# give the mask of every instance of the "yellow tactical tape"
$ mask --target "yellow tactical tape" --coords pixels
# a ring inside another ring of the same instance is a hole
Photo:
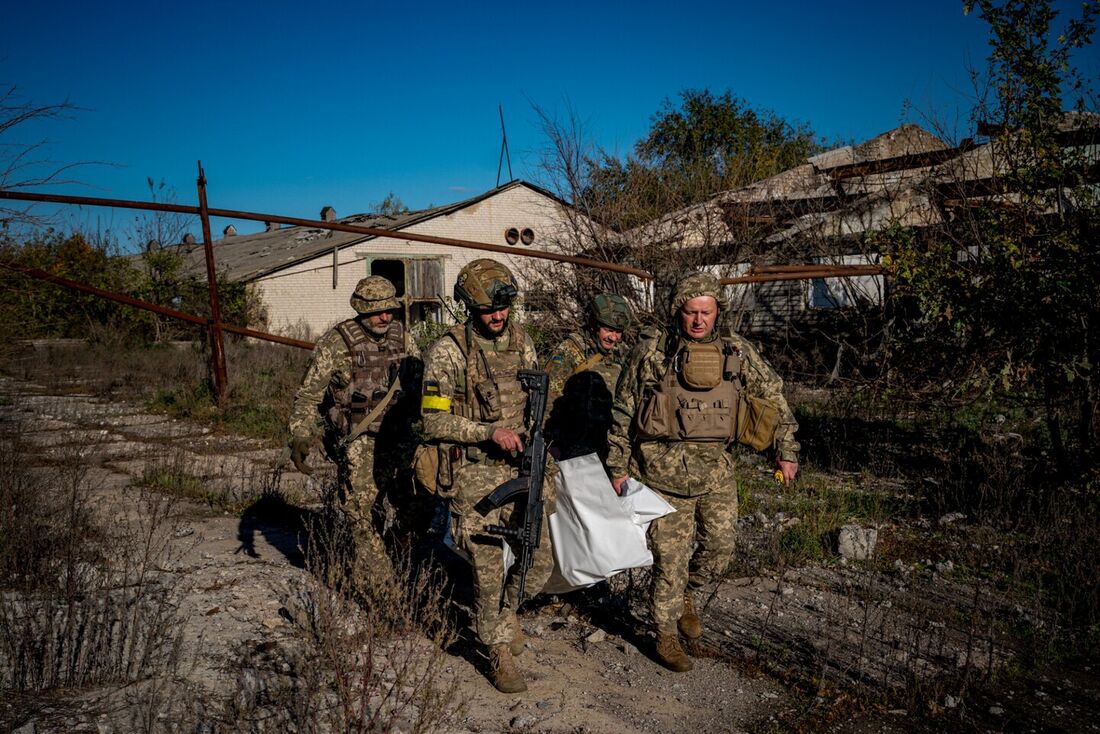
[[[452,402],[450,398],[432,395],[422,395],[421,409],[425,410],[450,411]]]

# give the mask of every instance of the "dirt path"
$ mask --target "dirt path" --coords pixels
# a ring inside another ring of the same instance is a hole
[[[937,715],[961,705],[971,706],[970,726],[997,730],[1026,721],[1065,730],[1097,730],[1095,675],[1083,682],[1053,680],[1037,717],[1034,691],[1002,690],[1000,698],[971,690],[967,702],[941,684],[1013,665],[1013,648],[975,633],[975,622],[989,622],[997,604],[932,571],[900,566],[891,573],[830,563],[823,567],[790,569],[765,577],[736,579],[705,590],[704,636],[696,649],[696,669],[683,675],[667,672],[648,657],[651,641],[640,622],[643,593],[620,580],[617,598],[596,594],[537,603],[521,617],[530,642],[520,661],[531,690],[520,696],[499,695],[485,679],[483,662],[467,643],[448,651],[436,671],[441,680],[454,680],[462,709],[446,729],[457,732],[537,731],[552,732],[729,732],[786,730],[794,720],[835,731],[928,731],[928,723],[908,720],[905,710],[869,701],[843,701],[851,690],[878,691],[880,701],[902,700],[909,710],[927,708]],[[264,649],[290,640],[294,615],[286,608],[308,578],[293,517],[249,510],[242,515],[214,511],[201,502],[181,501],[172,508],[170,548],[162,571],[175,579],[186,663],[181,674],[190,690],[220,700],[241,684],[241,649]],[[160,477],[189,477],[188,492],[244,499],[271,485],[278,452],[241,437],[211,434],[207,428],[84,395],[49,395],[40,387],[0,377],[0,420],[20,424],[42,471],[52,471],[77,460],[86,464],[97,496],[112,512],[141,513],[139,483]],[[118,699],[114,691],[83,692],[65,704],[6,710],[0,703],[0,719],[17,731],[123,730],[94,703]],[[281,491],[303,506],[314,500],[324,472],[313,480],[292,472],[277,478]],[[750,549],[778,531],[775,520],[743,518],[739,545]],[[745,674],[755,659],[784,677]],[[822,698],[805,688],[812,680]]]
[[[521,617],[530,642],[520,662],[529,679],[529,692],[518,697],[499,694],[487,682],[475,653],[447,655],[441,675],[456,677],[463,712],[451,730],[476,732],[518,730],[581,732],[745,731],[785,705],[785,689],[767,677],[748,679],[719,658],[700,658],[693,672],[673,675],[644,654],[650,640],[628,629],[607,632],[592,622],[582,608],[550,602]],[[223,692],[231,688],[240,645],[279,640],[288,634],[285,604],[306,576],[295,532],[269,519],[212,512],[206,505],[183,501],[174,507],[170,573],[176,576],[187,659],[194,660],[186,676],[200,688]],[[42,387],[0,379],[3,420],[18,420],[25,428],[24,439],[37,449],[37,462],[46,467],[78,458],[93,467],[88,477],[106,506],[134,508],[138,480],[163,472],[198,478],[222,495],[244,497],[268,479],[279,453],[235,436],[215,436],[199,425],[145,413],[131,405],[103,402],[91,395],[44,395]],[[290,472],[281,478],[283,491],[309,497],[314,481]],[[36,731],[51,730],[49,715],[38,718]],[[610,628],[623,623],[598,620]]]

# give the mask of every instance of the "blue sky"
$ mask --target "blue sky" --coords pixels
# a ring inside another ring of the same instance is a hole
[[[0,51],[0,81],[37,103],[68,101],[80,107],[69,119],[22,126],[0,143],[49,141],[48,154],[55,162],[105,161],[80,170],[82,185],[53,192],[147,200],[146,177],[167,182],[180,203],[195,203],[196,160],[204,163],[211,206],[315,218],[323,205],[333,205],[340,216],[361,212],[393,191],[413,209],[470,197],[496,184],[500,134],[497,104],[504,105],[514,175],[538,181],[537,161],[545,143],[533,104],[561,117],[573,110],[593,144],[624,154],[645,131],[662,101],[687,88],[731,91],[752,105],[807,124],[827,140],[862,140],[904,122],[941,123],[958,138],[970,133],[967,115],[974,96],[967,70],[985,68],[987,25],[975,16],[965,17],[959,0],[927,0],[923,3],[861,2],[760,2],[446,3],[156,2],[7,2]],[[99,210],[100,225],[122,231],[133,214]],[[1085,57],[1096,77],[1094,47]],[[256,231],[258,224],[238,223],[241,232]]]

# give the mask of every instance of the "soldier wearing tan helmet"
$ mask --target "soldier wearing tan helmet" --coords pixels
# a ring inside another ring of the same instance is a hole
[[[310,473],[306,460],[311,447],[321,440],[328,456],[337,463],[341,508],[349,520],[354,542],[353,580],[367,595],[392,579],[393,567],[381,535],[384,517],[383,496],[398,508],[397,521],[411,524],[412,481],[408,469],[414,444],[411,427],[418,416],[421,366],[418,349],[394,313],[401,307],[392,282],[380,276],[370,276],[359,281],[349,301],[357,316],[336,325],[318,340],[296,396],[288,425],[290,456],[298,470]]]
[[[503,482],[518,476],[524,437],[527,396],[517,378],[519,369],[538,369],[534,343],[510,314],[518,293],[513,275],[503,264],[490,259],[477,259],[462,269],[454,287],[455,298],[466,305],[469,315],[465,323],[454,326],[428,349],[425,361],[422,407],[424,433],[439,446],[440,466],[434,474],[437,492],[448,499],[456,545],[468,554],[473,570],[476,633],[488,650],[492,683],[503,693],[526,691],[526,682],[513,657],[524,651],[524,635],[517,619],[517,580],[514,572],[505,577],[501,537],[487,533],[488,525],[513,525],[512,506],[496,509],[483,516],[472,508],[480,500]],[[543,523],[540,544],[526,578],[526,589],[541,590],[553,569],[547,522]],[[547,481],[544,489],[549,515],[553,482]]]
[[[586,309],[586,321],[583,329],[571,333],[551,352],[543,367],[550,377],[550,398],[553,405],[546,431],[553,442],[558,460],[566,459],[594,452],[604,459],[607,454],[607,433],[611,424],[611,407],[612,397],[627,350],[622,340],[625,331],[633,323],[633,312],[624,297],[612,293],[601,293],[592,298]]]
[[[797,423],[783,395],[781,379],[748,341],[737,335],[721,336],[716,326],[720,314],[727,306],[718,279],[707,272],[688,273],[677,284],[670,305],[670,323],[667,328],[644,336],[626,360],[616,393],[607,465],[616,492],[631,474],[659,493],[677,511],[650,523],[649,540],[654,557],[651,611],[656,633],[656,658],[673,671],[688,671],[694,666],[681,645],[679,633],[693,640],[702,634],[701,623],[694,607],[692,590],[727,571],[732,556],[737,515],[737,498],[732,447],[734,441],[771,454],[788,485],[798,473]]]

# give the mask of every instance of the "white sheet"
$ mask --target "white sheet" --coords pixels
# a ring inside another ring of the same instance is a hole
[[[627,569],[652,565],[653,559],[646,542],[646,531],[651,520],[676,511],[656,493],[633,478],[625,484],[622,497],[615,494],[602,463],[595,453],[558,462],[556,512],[549,517],[551,538],[555,557],[555,571],[543,591],[550,593],[560,593],[594,584]]]

